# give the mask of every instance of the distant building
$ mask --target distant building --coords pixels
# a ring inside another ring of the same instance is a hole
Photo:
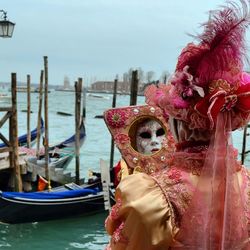
[[[74,87],[70,85],[70,81],[68,77],[66,75],[64,78],[63,86],[59,86],[54,90],[59,91],[74,92],[75,90],[75,88]]]
[[[114,81],[97,81],[92,84],[89,90],[95,92],[100,92],[113,93],[114,87]],[[120,93],[125,94],[129,94],[130,92],[130,82],[118,81],[117,86],[117,92]],[[143,90],[144,84],[139,84],[138,91],[139,94],[143,92]]]
[[[64,78],[64,84],[63,85],[65,89],[67,89],[71,88],[70,83],[70,81],[68,77],[66,75]]]

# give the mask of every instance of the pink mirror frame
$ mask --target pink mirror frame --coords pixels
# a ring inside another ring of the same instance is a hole
[[[127,164],[129,168],[130,174],[137,172],[144,172],[148,174],[151,174],[160,170],[167,167],[172,160],[172,154],[175,149],[175,143],[173,138],[169,130],[168,121],[168,116],[164,114],[160,108],[147,105],[143,105],[139,106],[132,106],[117,108],[110,109],[104,112],[104,119],[107,126],[111,134],[115,144],[119,150],[123,159],[124,159]],[[158,151],[153,154],[149,155],[145,155],[140,153],[136,151],[133,145],[135,139],[132,132],[136,130],[136,126],[140,120],[144,120],[145,119],[151,119],[155,120],[160,123],[165,131],[165,138],[162,143],[162,148]]]

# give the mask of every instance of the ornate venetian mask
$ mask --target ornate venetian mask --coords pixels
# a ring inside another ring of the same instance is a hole
[[[138,152],[144,154],[149,155],[157,152],[162,148],[162,144],[164,140],[165,136],[165,131],[162,127],[156,120],[152,119],[147,119],[140,124],[139,123],[136,133],[136,148]]]

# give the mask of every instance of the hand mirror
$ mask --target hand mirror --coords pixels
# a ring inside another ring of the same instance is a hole
[[[104,120],[113,138],[115,143],[128,166],[130,171],[130,174],[136,171],[139,172],[143,172],[150,174],[161,169],[166,167],[171,159],[172,153],[174,149],[174,140],[170,133],[167,121],[169,120],[160,108],[154,107],[147,105],[143,105],[141,106],[132,106],[121,108],[110,109],[104,112]]]

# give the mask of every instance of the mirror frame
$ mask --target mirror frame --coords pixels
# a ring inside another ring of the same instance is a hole
[[[115,144],[119,150],[123,159],[124,159],[128,166],[130,174],[137,172],[144,172],[150,174],[167,167],[172,160],[172,154],[175,149],[175,143],[173,137],[170,132],[168,124],[168,117],[163,112],[160,108],[147,105],[142,105],[140,106],[131,106],[120,108],[116,108],[110,109],[104,112],[104,120],[111,134]],[[131,131],[137,122],[142,119],[152,119],[156,121],[161,124],[165,132],[165,138],[162,144],[162,148],[158,151],[152,154],[147,155],[139,153],[135,150],[131,144],[131,139],[130,137]]]

